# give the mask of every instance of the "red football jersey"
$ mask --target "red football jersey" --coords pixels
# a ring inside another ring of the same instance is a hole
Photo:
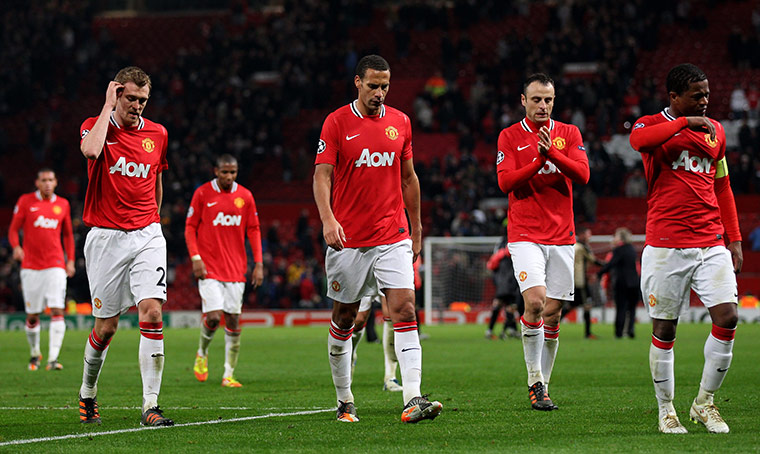
[[[677,119],[666,109],[658,114],[645,116],[635,122],[631,140],[635,143],[635,134],[646,134],[649,127],[667,122],[679,121],[683,124],[680,130],[659,146],[650,149],[640,148],[648,185],[647,203],[646,244],[657,247],[681,248],[714,246],[724,244],[722,237],[724,229],[714,187],[716,178],[727,176],[726,164],[718,162],[724,158],[726,142],[725,131],[720,123],[711,119],[716,129],[716,138],[712,142],[708,133],[695,131],[685,128],[685,117]],[[720,166],[721,172],[715,175]]]
[[[255,263],[263,262],[260,229],[255,201],[250,191],[236,183],[227,191],[222,190],[215,179],[200,186],[194,193],[186,219],[185,238],[190,256],[200,255],[206,267],[208,278],[226,282],[245,282],[245,274],[247,270],[247,259],[245,247],[245,238],[247,234],[253,253]]]
[[[161,125],[141,117],[136,127],[121,127],[116,121],[112,112],[103,151],[96,160],[88,160],[88,173],[89,181],[84,205],[83,220],[85,225],[124,230],[135,230],[160,221],[157,203],[155,196],[157,175],[168,168],[166,153],[168,140],[167,130]],[[84,121],[80,128],[80,135],[83,140],[98,119],[92,116]]]
[[[21,264],[22,268],[38,270],[57,267],[65,269],[64,249],[69,260],[74,260],[74,242],[69,203],[66,199],[53,194],[50,200],[43,199],[39,191],[22,195],[14,208],[14,212],[8,235],[9,242],[13,248],[19,245],[19,230],[23,230],[23,242],[24,258]],[[63,247],[60,239],[63,232]]]
[[[412,136],[410,120],[403,112],[388,106],[381,106],[379,115],[363,116],[354,102],[330,113],[324,122],[319,143],[315,164],[330,164],[334,166],[331,207],[337,220],[343,228],[347,240],[343,246],[353,248],[391,244],[410,237],[401,188],[401,162],[412,159]]]
[[[508,193],[508,237],[510,242],[526,241],[545,245],[566,245],[575,243],[572,191],[572,179],[585,184],[589,176],[588,161],[580,133],[577,127],[552,120],[548,122],[552,143],[546,160],[538,151],[538,126],[526,118],[521,121],[501,131],[498,141],[497,170],[500,187]]]

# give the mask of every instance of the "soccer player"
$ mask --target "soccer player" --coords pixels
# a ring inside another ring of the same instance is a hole
[[[249,190],[235,182],[238,172],[238,161],[228,153],[218,157],[214,171],[216,178],[200,186],[194,193],[186,219],[185,238],[202,301],[202,319],[199,345],[193,370],[196,378],[203,383],[208,377],[208,348],[223,314],[225,323],[225,362],[221,385],[225,387],[237,388],[243,386],[233,375],[239,356],[241,328],[239,324],[247,267],[247,258],[245,244],[246,234],[252,249],[255,264],[251,281],[254,289],[263,282],[263,265],[260,226],[254,198]]]
[[[97,382],[109,345],[117,329],[120,314],[137,304],[140,331],[139,364],[143,385],[142,424],[152,426],[173,425],[173,420],[164,417],[157,403],[164,364],[162,305],[166,300],[166,242],[162,233],[159,215],[163,191],[161,174],[168,166],[166,156],[168,135],[164,127],[141,116],[152,90],[150,77],[139,67],[126,67],[118,72],[107,88],[104,105],[99,115],[85,120],[80,128],[82,154],[88,159],[88,184],[83,215],[83,222],[91,228],[86,238],[84,253],[95,321],[93,329],[85,346],[83,378],[79,398],[81,423],[101,423],[97,400]]]
[[[380,294],[362,297],[358,311],[354,323],[355,326],[352,335],[352,352],[351,375],[353,381],[353,373],[358,356],[357,351],[357,347],[363,336],[365,328],[369,320],[373,316],[372,305],[376,297],[380,299],[384,321],[382,342],[384,355],[384,364],[385,370],[383,382],[383,391],[399,392],[403,390],[396,377],[398,362],[394,348],[393,331],[393,325],[390,318],[387,300],[384,295]]]
[[[508,337],[520,337],[515,320],[515,313],[522,304],[522,299],[514,273],[513,265],[507,245],[508,239],[506,232],[506,222],[504,222],[505,233],[500,244],[495,248],[494,252],[487,262],[487,268],[494,272],[493,279],[496,290],[492,305],[492,312],[488,328],[485,333],[486,339],[494,339],[493,329],[500,312],[504,307],[506,319],[502,331],[499,337],[503,340]]]
[[[360,298],[381,291],[386,295],[394,330],[394,344],[402,375],[404,408],[401,421],[412,423],[435,418],[442,410],[441,402],[429,401],[420,393],[422,360],[415,310],[413,262],[421,248],[420,188],[413,164],[410,119],[402,112],[384,104],[390,82],[390,68],[386,60],[376,55],[367,55],[358,62],[354,82],[358,92],[357,99],[332,113],[324,121],[315,161],[314,194],[323,225],[323,235],[328,248],[325,259],[329,296],[334,301],[328,347],[329,359],[338,402],[337,420],[347,422],[358,422],[351,387],[351,338]],[[404,207],[409,211],[409,225],[404,212]]]
[[[729,433],[729,428],[714,404],[714,393],[719,389],[731,363],[734,337],[738,318],[736,273],[740,271],[743,260],[740,229],[725,157],[726,141],[725,132],[720,123],[706,116],[710,92],[707,77],[701,69],[691,64],[680,64],[671,69],[665,79],[670,105],[660,113],[643,117],[635,122],[630,138],[631,145],[641,153],[648,183],[646,241],[642,256],[641,292],[648,305],[653,324],[653,333],[649,356],[650,367],[659,409],[659,431],[666,433],[687,433],[678,418],[672,402],[674,398],[674,344],[679,316],[688,310],[691,288],[708,309],[712,322],[712,329],[704,345],[704,365],[699,391],[691,406],[689,413],[692,420],[704,424],[709,433]]]
[[[587,267],[591,262],[600,266],[604,264],[596,259],[589,245],[592,234],[590,227],[581,227],[576,233],[576,242],[574,248],[574,283],[575,289],[574,300],[565,305],[563,309],[562,318],[571,310],[578,307],[583,307],[585,335],[585,339],[596,339],[595,335],[591,333],[591,307],[588,284]]]
[[[549,397],[548,387],[558,347],[559,324],[563,301],[573,300],[574,288],[573,268],[575,236],[572,203],[572,183],[585,184],[589,178],[589,167],[580,132],[577,127],[552,120],[551,116],[555,95],[554,83],[547,75],[537,72],[526,79],[521,100],[527,114],[523,120],[503,130],[498,139],[497,168],[499,187],[509,195],[508,222],[509,251],[512,256],[515,275],[524,299],[525,311],[521,319],[524,354],[528,375],[529,398],[534,409],[549,411],[557,408]]]
[[[16,204],[8,235],[9,242],[13,250],[13,258],[21,262],[21,283],[27,316],[25,329],[31,352],[28,368],[33,371],[39,368],[42,357],[40,347],[40,314],[46,307],[50,308],[51,316],[47,370],[59,370],[63,368],[58,358],[66,330],[64,315],[67,277],[71,277],[75,274],[74,242],[69,203],[65,198],[56,195],[57,179],[53,169],[44,168],[38,171],[35,183],[37,191],[22,195]],[[24,240],[22,248],[19,237],[19,230],[23,231]],[[63,248],[60,240],[63,232]],[[64,247],[67,255],[64,262]]]

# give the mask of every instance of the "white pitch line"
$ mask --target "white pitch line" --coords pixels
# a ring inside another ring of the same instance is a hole
[[[170,427],[164,427],[147,426],[143,427],[107,431],[65,435],[61,436],[14,440],[5,442],[0,442],[0,447],[5,446],[27,444],[43,442],[92,437],[107,435],[136,432],[146,430],[165,429],[169,429]],[[225,419],[219,419],[177,424],[171,427],[183,427],[246,421],[275,417],[305,415],[336,411],[336,408],[312,410],[288,413],[271,413],[263,415]]]
[[[278,410],[282,410],[284,407],[244,407],[240,406],[236,407],[220,406],[222,407],[200,407],[202,406],[184,407],[180,406],[170,407],[160,406],[164,410]],[[50,407],[44,406],[39,406],[37,407],[0,407],[0,411],[21,411],[26,410],[30,411],[45,410],[78,410],[77,406]],[[137,410],[143,408],[139,406],[99,406],[99,410]],[[311,406],[313,407],[286,407],[290,410],[303,409],[324,409],[321,407]]]

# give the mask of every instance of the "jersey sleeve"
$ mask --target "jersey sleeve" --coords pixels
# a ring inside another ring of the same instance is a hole
[[[674,135],[686,127],[688,123],[687,117],[680,117],[673,121],[667,121],[657,124],[652,124],[651,117],[643,117],[635,122],[629,140],[632,147],[639,152],[645,152],[664,143]]]
[[[82,143],[81,142],[89,133],[91,129],[94,125],[96,121],[96,118],[88,118],[81,124],[80,129],[80,144]]]
[[[8,232],[8,239],[12,249],[20,245],[20,240],[19,233],[24,223],[26,210],[23,197],[19,199],[14,207],[12,220]]]
[[[545,163],[546,159],[539,154],[531,163],[518,169],[512,145],[506,130],[502,130],[498,140],[497,167],[497,174],[499,187],[505,193],[511,192],[528,182],[541,168]]]
[[[202,190],[198,187],[193,196],[187,214],[185,228],[185,239],[189,254],[191,257],[199,254],[197,243],[197,232],[200,222],[202,213],[201,209],[202,205],[201,200],[202,196],[201,194]]]
[[[161,125],[161,129],[163,142],[163,146],[161,152],[161,161],[160,165],[158,169],[158,174],[168,169],[168,160],[167,156],[168,150],[168,133],[165,127]]]
[[[567,144],[568,150],[566,155],[561,152],[554,146],[550,148],[547,154],[549,160],[566,176],[572,181],[577,183],[584,184],[588,182],[590,175],[588,160],[580,132],[577,127],[573,126]]]
[[[335,115],[331,114],[326,119],[323,125],[318,145],[317,154],[315,161],[315,164],[330,164],[334,166],[336,165],[338,160],[339,142],[340,138],[338,125],[335,119]]]
[[[71,210],[69,202],[66,200],[62,227],[63,245],[67,261],[75,261],[75,243],[73,233],[73,228],[71,218]]]
[[[255,200],[251,193],[250,198],[250,208],[248,212],[248,219],[246,225],[246,231],[252,251],[255,264],[256,263],[263,263],[263,257],[261,239],[261,230]]]
[[[725,135],[725,131],[719,122],[716,127],[721,148],[718,156],[719,160],[717,161],[714,188],[720,212],[721,219],[729,242],[742,241],[735,200],[730,184],[729,174],[725,156],[726,140]]]
[[[402,151],[401,159],[402,161],[412,159],[413,155],[412,150],[412,129],[411,122],[408,116],[404,114],[404,118],[406,130],[404,147]]]

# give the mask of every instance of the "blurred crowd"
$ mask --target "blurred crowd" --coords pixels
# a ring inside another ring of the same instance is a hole
[[[183,234],[186,211],[194,189],[212,177],[214,158],[228,152],[240,160],[239,182],[245,185],[262,177],[261,169],[277,168],[274,182],[309,180],[316,130],[313,124],[295,132],[283,126],[307,112],[328,112],[354,96],[353,69],[360,56],[380,49],[355,37],[372,24],[383,24],[396,55],[384,55],[393,66],[413,53],[413,34],[421,32],[440,33],[440,61],[420,76],[429,78],[410,111],[416,135],[425,132],[457,133],[457,152],[416,164],[426,210],[425,235],[499,235],[504,209],[483,208],[483,200],[504,198],[497,185],[494,162],[479,160],[474,152],[479,142],[494,146],[500,130],[523,118],[519,100],[522,79],[530,72],[543,71],[555,77],[557,98],[553,117],[582,129],[591,168],[591,182],[575,190],[577,215],[581,222],[594,223],[597,196],[645,196],[646,187],[640,166],[629,166],[606,149],[605,140],[637,116],[658,111],[666,102],[662,87],[647,78],[631,89],[640,51],[657,48],[660,28],[687,19],[695,28],[705,25],[680,2],[633,0],[617,6],[603,0],[551,1],[541,4],[542,18],[533,17],[536,2],[484,0],[389,2],[307,0],[279,2],[267,13],[260,2],[231,1],[224,15],[211,15],[194,29],[202,44],[180,48],[154,68],[145,68],[152,76],[154,89],[145,115],[165,125],[170,134],[169,168],[166,173],[162,217],[169,250],[170,280],[186,281],[187,256]],[[86,166],[72,133],[86,117],[98,114],[107,83],[118,69],[138,61],[141,53],[151,52],[151,45],[119,46],[106,27],[95,27],[99,4],[84,0],[52,0],[3,3],[0,7],[0,81],[0,150],[15,149],[27,166],[51,165],[59,174],[59,193],[72,202],[78,258],[76,276],[70,283],[71,299],[89,300],[82,251],[87,228],[80,221],[86,183]],[[296,220],[264,220],[265,285],[246,299],[251,307],[326,307],[322,264],[323,246],[319,221],[304,214]],[[737,115],[741,114],[740,149],[732,151],[732,182],[737,192],[760,192],[760,131],[757,125],[757,86],[740,87],[748,108],[737,93]],[[517,21],[541,21],[542,33],[525,33],[506,27],[485,55],[466,32],[479,24],[493,24],[511,18]],[[0,311],[22,307],[18,287],[18,265],[12,262],[6,238],[0,244]],[[754,34],[733,33],[726,46],[737,68],[756,68],[755,52],[744,52],[760,37],[760,10],[753,14]],[[10,174],[0,167],[0,206],[11,207],[20,189],[9,185]],[[569,65],[575,62],[594,62],[591,75]],[[31,178],[22,189],[33,190]]]

